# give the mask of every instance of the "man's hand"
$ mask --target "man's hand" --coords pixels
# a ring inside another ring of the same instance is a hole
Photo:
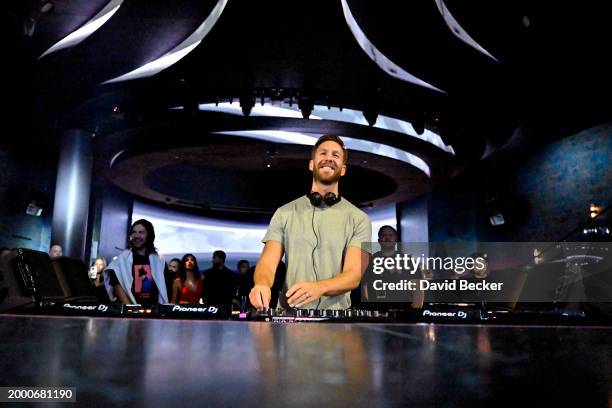
[[[252,305],[258,310],[263,309],[268,309],[270,304],[271,296],[271,290],[269,286],[263,285],[255,285],[251,290],[249,295],[249,299]]]
[[[317,300],[324,294],[324,290],[319,282],[298,282],[291,287],[286,293],[286,296],[290,307],[299,307],[303,305]]]

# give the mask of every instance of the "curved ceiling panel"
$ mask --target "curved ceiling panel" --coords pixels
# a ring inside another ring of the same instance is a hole
[[[430,168],[424,160],[413,154],[388,145],[339,135],[342,139],[347,149],[351,151],[358,151],[372,154],[391,159],[398,160],[411,165],[422,171],[427,177],[431,177],[431,172]],[[251,138],[270,142],[295,144],[307,146],[313,146],[322,134],[309,134],[293,132],[266,130],[257,130],[255,131],[234,131],[216,132],[216,134]]]
[[[357,42],[370,59],[378,65],[383,71],[392,76],[403,81],[407,82],[432,90],[443,93],[447,93],[446,92],[407,72],[388,58],[380,51],[376,47],[367,37],[353,16],[346,0],[341,0],[344,14],[347,23]]]
[[[211,26],[203,23],[211,13],[220,0],[209,0],[197,2],[181,2],[181,7],[177,7],[175,3],[162,0],[149,0],[145,2],[123,2],[111,18],[96,31],[81,42],[71,47],[69,52],[52,54],[40,60],[41,79],[60,95],[70,92],[75,95],[94,90],[96,86],[110,78],[116,78],[164,57],[161,62],[171,62],[191,48],[182,48],[196,36],[206,32]],[[152,68],[164,66],[154,63]],[[178,50],[173,55],[171,50]]]
[[[39,58],[39,59],[54,52],[77,45],[96,31],[112,17],[117,11],[123,2],[123,0],[111,0],[104,8],[83,25],[56,43],[44,52]]]
[[[440,135],[428,129],[424,129],[422,134],[417,133],[410,122],[383,115],[378,115],[376,122],[373,126],[381,129],[390,130],[408,135],[408,136],[417,138],[433,145],[448,153],[455,154],[453,147],[445,144]],[[351,123],[365,126],[369,126],[362,111],[344,108],[342,109],[336,107],[317,105],[313,105],[313,113],[309,116],[309,120],[330,120]],[[302,118],[302,114],[297,104],[289,104],[284,102],[277,105],[273,105],[269,103],[257,104],[252,108],[250,116],[277,117]],[[224,113],[240,116],[244,116],[239,102],[219,102],[221,103],[199,104],[199,110],[206,111]]]
[[[443,19],[448,27],[454,35],[466,44],[499,63],[498,58],[496,58],[472,38],[467,32],[459,23],[448,9],[445,4],[443,0],[434,0]]]
[[[104,84],[130,80],[152,76],[158,73],[172,65],[184,57],[197,47],[218,21],[226,5],[228,0],[219,0],[208,17],[204,21],[190,36],[164,55],[132,71],[104,82]]]
[[[310,146],[281,144],[243,138],[214,137],[210,136],[205,145],[125,155],[118,160],[108,172],[109,178],[121,188],[140,197],[177,206],[193,207],[209,211],[271,213],[279,206],[305,193],[309,188],[312,178],[307,166],[311,150]],[[411,166],[400,161],[388,159],[375,154],[351,151],[347,174],[342,180],[340,186],[342,194],[355,204],[361,206],[378,206],[399,201],[421,194],[429,189],[427,178]]]

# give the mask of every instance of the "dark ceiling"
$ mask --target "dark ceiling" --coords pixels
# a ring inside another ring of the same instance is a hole
[[[530,128],[534,147],[610,119],[609,99],[612,67],[607,56],[612,31],[600,2],[559,3],[524,1],[445,0],[445,5],[470,36],[499,60],[495,61],[459,40],[444,23],[435,1],[347,1],[353,16],[372,44],[399,67],[445,92],[437,92],[392,77],[367,56],[348,27],[340,0],[288,1],[229,1],[215,26],[193,51],[164,71],[148,78],[103,85],[107,81],[161,57],[193,32],[209,15],[218,1],[187,0],[179,2],[156,0],[127,0],[101,28],[77,45],[37,59],[44,51],[98,13],[109,1],[85,0],[53,1],[54,8],[45,14],[39,10],[44,0],[11,2],[7,25],[11,32],[8,94],[14,103],[8,112],[13,121],[43,142],[52,144],[62,128],[79,127],[96,134],[99,168],[104,169],[108,159],[122,149],[130,150],[114,168],[104,172],[121,187],[144,198],[196,207],[271,211],[280,202],[308,187],[305,166],[309,149],[282,144],[271,172],[263,168],[271,144],[244,140],[234,144],[209,136],[213,131],[256,129],[335,133],[393,145],[419,156],[432,168],[431,180],[410,165],[367,153],[353,155],[354,172],[342,189],[360,205],[406,200],[431,189],[435,184],[480,159],[487,146],[501,147],[517,127]],[[318,104],[370,111],[425,125],[455,149],[456,157],[399,133],[329,121],[289,120],[232,117],[195,111],[197,103],[268,97],[276,93],[285,100],[309,100]],[[233,146],[239,153],[225,161],[219,157],[221,146]],[[192,147],[192,154],[175,163],[176,152]],[[277,188],[259,189],[252,187],[272,181]],[[172,106],[185,106],[181,114],[167,111]],[[293,183],[294,178],[300,187],[279,188]],[[199,187],[213,184],[217,190]]]

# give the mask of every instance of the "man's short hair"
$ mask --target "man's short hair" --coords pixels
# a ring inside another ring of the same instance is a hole
[[[396,229],[390,225],[384,225],[378,229],[378,235],[379,239],[384,229],[390,229],[394,232],[397,237],[398,233]]]
[[[169,262],[169,264],[173,262],[176,262],[180,264],[181,260],[178,258],[172,258]]]
[[[240,260],[237,264],[237,268],[240,268],[241,265],[246,264],[248,267],[249,263],[248,261],[243,259],[244,260]]]
[[[342,149],[343,153],[343,163],[347,163],[348,155],[347,150],[343,142],[339,136],[330,134],[327,134],[320,137],[314,145],[312,150],[311,157],[314,158],[317,148],[323,143],[327,141],[332,141],[340,145]]]
[[[213,257],[216,256],[222,259],[223,262],[225,262],[226,258],[226,253],[224,251],[220,250],[217,250],[213,252]]]

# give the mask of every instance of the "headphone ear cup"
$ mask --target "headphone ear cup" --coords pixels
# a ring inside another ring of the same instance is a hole
[[[307,195],[312,205],[316,207],[319,206],[323,198],[318,192],[311,192],[311,193]]]
[[[331,207],[332,206],[339,202],[342,199],[338,196],[336,196],[333,192],[329,192],[325,195],[324,199],[325,203],[329,206]]]

